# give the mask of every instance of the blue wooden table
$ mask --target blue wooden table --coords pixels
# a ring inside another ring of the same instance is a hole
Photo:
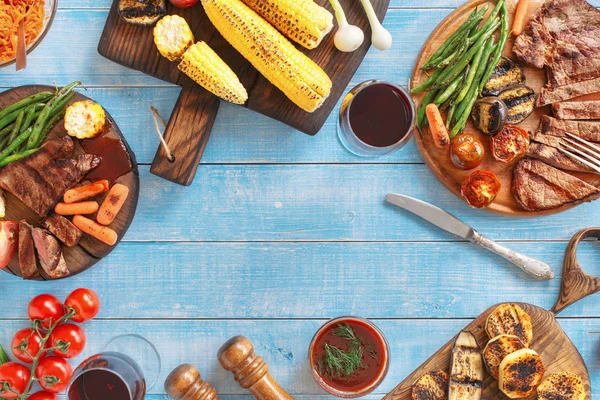
[[[316,400],[326,397],[311,377],[307,362],[307,347],[314,332],[327,318],[350,314],[373,318],[388,337],[392,355],[390,372],[384,382],[369,399],[383,396],[479,313],[497,301],[526,301],[549,309],[558,295],[561,266],[567,242],[578,229],[600,225],[600,201],[553,216],[533,220],[506,218],[471,209],[442,186],[425,167],[413,143],[388,158],[359,159],[343,149],[336,135],[336,109],[318,136],[312,138],[250,111],[223,102],[194,184],[186,189],[150,175],[149,166],[159,145],[147,106],[153,105],[167,118],[181,89],[111,63],[97,54],[96,47],[112,0],[62,0],[50,34],[28,59],[28,69],[17,74],[12,67],[0,70],[1,89],[24,84],[64,84],[77,79],[85,83],[87,95],[101,103],[115,118],[140,162],[141,192],[137,216],[123,241],[112,254],[84,274],[58,282],[25,282],[5,274],[0,275],[0,343],[7,348],[16,329],[26,326],[26,304],[36,294],[49,292],[63,298],[76,287],[90,287],[100,294],[103,306],[98,319],[84,326],[89,340],[84,356],[98,352],[116,333],[137,332],[156,343],[164,363],[159,385],[151,389],[147,399],[166,399],[161,383],[170,370],[184,361],[195,365],[225,399],[249,397],[219,365],[215,356],[220,345],[232,335],[243,334],[251,338],[281,384],[297,398]],[[349,86],[374,77],[407,84],[416,55],[432,29],[462,0],[393,0],[384,24],[392,33],[395,45],[387,52],[371,50]],[[384,204],[384,194],[393,191],[411,195],[444,207],[488,236],[531,256],[542,258],[560,275],[552,282],[536,282],[503,260],[422,222],[417,218]],[[590,297],[566,310],[559,321],[584,357],[590,371],[594,393],[600,393],[600,297]],[[583,266],[591,273],[600,276],[600,246],[585,242],[578,253]]]

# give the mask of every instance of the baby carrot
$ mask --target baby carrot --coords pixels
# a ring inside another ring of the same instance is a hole
[[[108,180],[102,180],[86,185],[77,187],[66,191],[64,195],[64,203],[74,203],[97,195],[105,192],[109,190],[109,184]]]
[[[117,233],[113,230],[81,215],[75,215],[73,218],[73,224],[82,231],[90,235],[106,244],[111,246],[117,243],[118,237]]]
[[[426,109],[426,113],[430,128],[434,141],[435,145],[439,148],[443,148],[448,146],[450,142],[449,135],[439,110],[436,104],[432,103],[427,105]]]
[[[99,204],[95,201],[84,201],[86,202],[70,203],[58,203],[55,207],[55,213],[61,215],[92,214],[99,210]]]
[[[111,189],[103,203],[97,216],[97,220],[100,224],[107,225],[111,224],[123,206],[129,194],[129,190],[127,186],[120,184],[115,184]]]
[[[513,35],[518,36],[523,32],[525,20],[529,6],[532,0],[519,0],[516,10],[514,19],[513,24],[513,32],[512,30]]]

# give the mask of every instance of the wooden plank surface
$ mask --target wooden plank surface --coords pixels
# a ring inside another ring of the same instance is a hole
[[[25,306],[32,296],[49,291],[63,298],[76,287],[90,287],[99,292],[103,306],[98,320],[84,326],[90,342],[84,356],[99,351],[116,332],[137,332],[156,342],[163,358],[163,375],[182,361],[194,363],[226,400],[251,399],[216,362],[216,350],[228,337],[241,333],[250,337],[270,364],[274,375],[299,400],[323,400],[327,398],[310,377],[306,361],[306,347],[317,327],[327,318],[349,313],[375,318],[392,345],[392,365],[387,379],[368,400],[380,399],[481,311],[500,301],[527,301],[548,309],[557,297],[559,281],[535,282],[498,258],[382,203],[384,194],[393,190],[420,197],[446,208],[487,235],[529,255],[546,260],[560,273],[563,252],[572,233],[587,226],[600,225],[600,203],[592,203],[556,216],[533,220],[510,219],[471,210],[440,185],[425,167],[413,144],[386,158],[357,158],[346,152],[337,141],[335,109],[318,136],[309,137],[252,112],[223,103],[194,184],[184,189],[151,176],[148,169],[158,145],[147,106],[154,104],[167,119],[179,93],[179,88],[113,64],[97,55],[96,48],[111,0],[73,0],[60,2],[57,19],[46,40],[30,55],[28,69],[17,74],[10,68],[0,70],[0,88],[33,83],[62,84],[81,78],[88,88],[88,96],[100,101],[113,116],[136,154],[140,164],[141,187],[139,210],[127,236],[111,255],[87,272],[62,282],[24,282],[0,273],[0,344],[6,347],[16,329],[25,326]],[[384,23],[396,40],[389,52],[370,51],[349,86],[374,77],[406,84],[421,46],[435,26],[463,1],[393,0]],[[587,298],[566,310],[559,322],[580,351],[591,372],[593,398],[600,394],[600,331],[599,296]],[[579,254],[583,267],[600,276],[598,242],[583,243]],[[146,398],[150,400],[168,400],[159,385]],[[172,348],[164,339],[172,336]]]

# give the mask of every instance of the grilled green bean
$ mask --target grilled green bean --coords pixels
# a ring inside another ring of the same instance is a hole
[[[441,104],[446,102],[457,90],[459,86],[463,79],[463,76],[458,76],[449,86],[436,97],[433,103],[434,103],[439,106]]]
[[[10,142],[12,141],[19,135],[22,124],[25,117],[26,110],[22,109],[19,114],[13,126],[12,132],[10,133],[8,141]]]
[[[16,153],[8,156],[0,161],[0,168],[17,161],[30,155],[38,151],[40,149],[38,148],[33,148],[35,149],[26,150],[22,152]]]
[[[0,111],[0,120],[15,111],[18,111],[27,106],[31,104],[37,103],[44,102],[54,96],[54,94],[48,91],[44,91],[30,96],[21,100],[16,102]]]
[[[19,135],[16,139],[9,143],[7,147],[4,150],[0,151],[0,162],[6,158],[14,151],[20,147],[20,145],[29,139],[33,131],[33,127],[31,127]]]
[[[481,62],[486,62],[484,61],[488,59],[484,55],[487,49],[487,45],[483,45],[477,53],[473,61],[469,74],[468,74],[466,82],[458,96],[456,100],[458,104],[465,98],[469,91],[472,85],[479,66]],[[489,59],[489,54],[487,56]]]
[[[426,112],[426,108],[429,103],[436,97],[438,90],[429,90],[423,98],[420,106],[417,113],[417,126],[420,130],[427,125]]]
[[[493,58],[491,62],[488,66],[479,85],[479,89],[478,93],[480,96],[483,91],[485,85],[490,78],[499,62],[505,47],[507,41],[509,36],[509,28],[508,13],[507,9],[506,4],[503,4],[501,8],[501,28],[499,40]]]

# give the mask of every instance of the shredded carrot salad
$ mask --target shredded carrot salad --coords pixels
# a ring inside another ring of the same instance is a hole
[[[44,7],[44,0],[0,0],[0,62],[8,61],[16,58],[16,51],[18,36],[18,27],[20,22],[24,19],[26,35],[26,42],[28,46],[35,40],[43,29],[45,16]]]

